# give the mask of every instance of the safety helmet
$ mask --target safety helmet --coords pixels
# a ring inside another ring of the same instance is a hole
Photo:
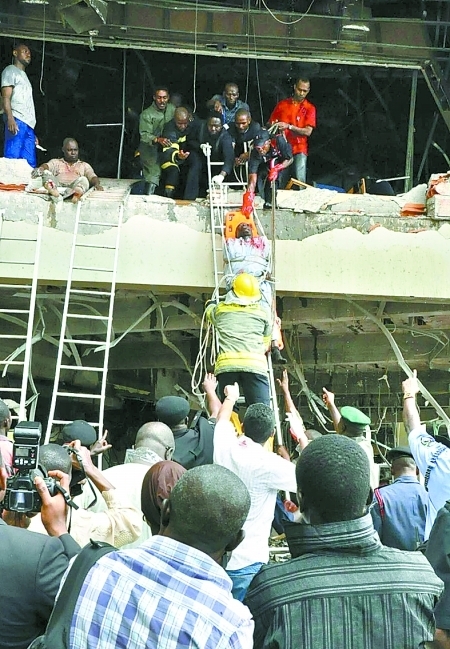
[[[242,298],[251,302],[255,302],[261,299],[261,295],[257,278],[250,274],[246,273],[240,273],[233,279],[233,290],[237,297]]]

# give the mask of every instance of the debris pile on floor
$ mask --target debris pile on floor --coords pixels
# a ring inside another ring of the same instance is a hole
[[[25,159],[16,159],[0,158],[0,189],[14,188],[23,190],[25,186],[29,183],[31,176],[32,168]]]

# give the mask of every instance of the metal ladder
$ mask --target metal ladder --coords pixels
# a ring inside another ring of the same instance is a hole
[[[102,437],[103,431],[106,385],[111,338],[119,247],[124,208],[124,204],[120,204],[117,222],[107,223],[81,219],[83,201],[79,201],[77,207],[66,291],[61,322],[61,327],[55,373],[54,385],[45,439],[45,443],[49,442],[53,425],[57,424],[64,425],[71,422],[71,420],[55,417],[56,407],[59,406],[59,413],[64,412],[64,405],[69,400],[93,400],[98,403],[98,421],[88,422],[98,430],[98,437]],[[61,370],[75,372],[89,372],[96,373],[101,377],[100,391],[93,393],[64,391]],[[80,225],[86,230],[91,226],[109,226],[116,229],[114,245],[106,245],[79,240],[80,236],[86,236],[86,232],[80,235]],[[72,337],[69,323],[79,320],[92,323],[102,323],[105,328],[104,339],[100,341],[101,333],[96,339]],[[72,288],[75,273],[86,273],[100,273],[109,286],[109,290],[85,289]],[[81,296],[100,297],[107,313],[97,314],[81,312],[86,306],[76,302]],[[89,265],[82,265],[79,256],[88,249],[98,252],[96,257],[101,256],[101,251],[106,251],[107,260],[103,266]],[[103,360],[97,365],[83,365],[81,357],[93,350],[103,354]],[[63,355],[67,348],[71,350],[75,359],[76,364],[63,364]],[[78,347],[85,349],[84,355],[78,352]]]
[[[1,283],[0,288],[6,291],[11,290],[15,292],[7,299],[11,301],[21,301],[13,294],[17,291],[21,292],[20,299],[26,299],[26,304],[20,304],[21,308],[8,307],[0,308],[0,319],[8,321],[12,327],[26,328],[26,333],[0,333],[0,340],[13,342],[13,344],[22,343],[18,349],[0,361],[0,367],[3,367],[2,376],[2,383],[4,382],[8,367],[12,365],[22,367],[22,377],[20,387],[11,387],[7,385],[0,385],[0,393],[3,397],[7,393],[19,398],[19,415],[11,416],[13,420],[23,421],[27,419],[26,409],[28,385],[31,361],[33,332],[41,246],[43,227],[43,213],[37,213],[37,229],[35,237],[27,236],[21,237],[4,235],[5,224],[4,215],[6,210],[0,210],[0,244],[8,243],[23,255],[20,259],[10,259],[0,252],[0,264],[13,265],[27,267],[33,266],[31,284],[15,284]],[[26,259],[26,244],[32,244],[28,247],[34,248],[34,254],[30,254],[30,258]],[[24,290],[30,293],[26,298],[23,294]],[[16,316],[24,316],[26,321],[21,318]],[[21,360],[17,359],[22,356]]]
[[[210,207],[210,216],[213,256],[214,276],[215,288],[213,297],[218,303],[220,300],[220,290],[224,277],[224,270],[219,270],[218,255],[222,261],[222,268],[224,261],[224,237],[225,209],[232,207],[241,206],[237,204],[226,203],[226,188],[230,185],[238,184],[242,186],[240,183],[224,183],[214,188],[212,181],[212,166],[224,164],[220,162],[212,162],[210,159],[210,152],[208,149],[206,155],[207,161]],[[270,391],[270,395],[271,407],[274,413],[277,441],[280,445],[283,443],[274,376],[270,352],[267,356],[267,368]],[[255,220],[262,235],[264,236],[264,232],[261,224],[255,212]],[[218,248],[216,235],[220,235],[221,244]]]

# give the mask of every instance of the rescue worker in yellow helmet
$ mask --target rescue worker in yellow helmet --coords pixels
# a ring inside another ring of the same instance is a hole
[[[206,317],[215,326],[218,337],[219,351],[215,366],[215,372],[218,381],[219,397],[224,400],[224,386],[238,383],[247,405],[254,403],[264,403],[270,406],[270,393],[267,372],[266,352],[270,346],[272,323],[271,313],[262,299],[257,278],[247,273],[240,273],[234,278],[231,289],[227,294],[224,301],[218,304],[210,303],[206,308]]]

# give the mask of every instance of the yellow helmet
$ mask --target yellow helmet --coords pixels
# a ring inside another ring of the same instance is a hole
[[[240,273],[233,279],[233,292],[240,298],[246,299],[250,302],[255,302],[261,299],[261,295],[257,278],[250,274],[246,273]]]

